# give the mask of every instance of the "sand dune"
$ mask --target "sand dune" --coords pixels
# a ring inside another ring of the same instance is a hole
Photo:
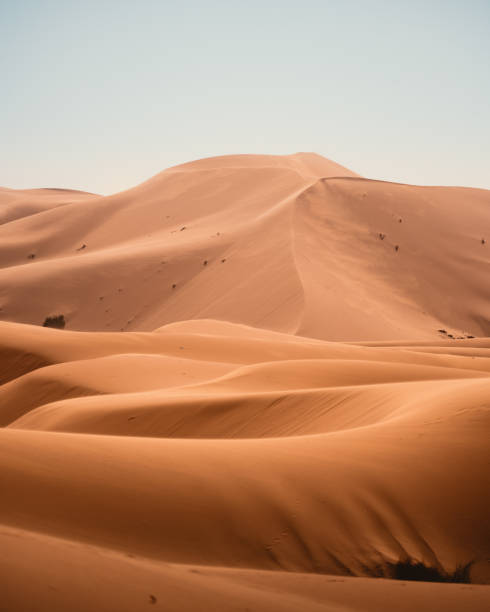
[[[407,186],[364,179],[318,156],[303,154],[288,157],[240,156],[202,160],[167,170],[130,191],[106,197],[60,192],[31,192],[34,211],[41,205],[49,207],[26,216],[24,191],[16,212],[15,200],[10,206],[12,220],[0,226],[0,314],[4,320],[41,324],[48,315],[64,314],[69,329],[106,331],[151,330],[174,321],[201,318],[222,319],[268,329],[331,340],[435,339],[440,327],[457,336],[465,334],[480,336],[489,334],[488,245],[485,241],[490,193],[479,189]]]
[[[107,197],[63,190],[0,190],[0,474],[1,610],[138,610],[147,608],[181,610],[482,610],[490,605],[489,432],[490,417],[490,297],[488,244],[490,192],[473,189],[409,186],[369,180],[312,153],[287,156],[233,156],[201,160],[166,170],[134,189]],[[65,330],[41,327],[46,317],[64,315]],[[414,583],[413,577],[463,582],[467,584]]]
[[[288,572],[286,581],[283,573],[170,564],[29,532],[13,529],[3,529],[0,535],[5,556],[0,557],[0,578],[7,571],[12,578],[3,590],[3,602],[6,609],[40,610],[70,610],[82,612],[92,608],[102,612],[147,610],[150,605],[172,610],[212,612],[225,609],[286,612],[304,609],[315,611],[362,610],[374,612],[385,609],[410,612],[414,609],[430,610],[440,606],[449,612],[459,612],[465,609],[484,610],[488,602],[486,587],[471,585],[447,585],[325,576]],[[31,596],[32,590],[38,595],[35,602]],[[25,564],[25,558],[32,560],[32,564]],[[31,589],[25,590],[25,583],[31,585]]]

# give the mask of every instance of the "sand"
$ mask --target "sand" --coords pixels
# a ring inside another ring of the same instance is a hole
[[[489,436],[490,414],[490,250],[490,191],[452,187],[420,187],[369,180],[312,153],[287,156],[232,156],[200,160],[171,168],[130,191],[108,196],[61,190],[0,190],[0,547],[0,611],[173,610],[484,610],[490,606]],[[42,327],[46,317],[64,315],[65,329]],[[429,582],[436,576],[456,583]]]

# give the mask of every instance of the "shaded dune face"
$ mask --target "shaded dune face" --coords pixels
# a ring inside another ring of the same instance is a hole
[[[489,254],[482,239],[489,224],[490,196],[483,190],[399,185],[368,180],[312,153],[287,156],[231,156],[201,160],[167,170],[132,190],[106,197],[62,190],[0,190],[0,548],[0,610],[128,610],[313,610],[485,610],[490,603],[489,432],[490,421]],[[65,330],[42,327],[47,318],[64,316]]]

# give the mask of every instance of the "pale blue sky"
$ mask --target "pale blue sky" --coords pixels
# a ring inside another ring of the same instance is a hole
[[[168,166],[202,157],[232,153],[288,153],[313,150],[368,177],[420,184],[464,185],[490,188],[490,0],[244,0],[142,0],[138,1],[0,0],[0,185],[11,187],[60,186],[110,193],[133,186]]]

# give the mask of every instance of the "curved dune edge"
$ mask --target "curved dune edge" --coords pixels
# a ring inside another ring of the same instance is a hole
[[[0,463],[4,492],[0,520],[6,529],[39,534],[31,538],[58,538],[76,548],[71,563],[98,546],[124,560],[128,554],[147,559],[139,571],[166,581],[167,567],[197,566],[213,574],[221,566],[218,593],[231,589],[238,571],[260,583],[265,606],[282,604],[269,599],[267,583],[286,572],[349,576],[390,576],[389,566],[400,561],[418,562],[448,575],[467,565],[471,582],[490,582],[486,512],[490,375],[485,339],[467,340],[462,344],[366,346],[318,341],[211,321],[172,324],[153,333],[108,334],[61,331],[1,322],[0,352],[10,373],[0,389],[0,414],[5,426],[0,432]],[[286,586],[291,602],[296,601],[296,587]],[[180,568],[167,580],[180,580]],[[302,577],[292,579],[301,591]],[[315,610],[316,599],[304,603]],[[465,353],[450,353],[453,345]]]
[[[471,585],[448,585],[364,579],[288,572],[231,569],[196,565],[180,565],[163,563],[128,553],[124,553],[1,526],[0,541],[4,554],[0,559],[0,583],[3,605],[8,609],[65,611],[84,612],[89,608],[103,612],[148,610],[149,604],[179,611],[249,609],[259,611],[296,611],[300,609],[315,611],[361,610],[371,612],[387,609],[411,612],[414,608],[428,612],[439,606],[450,612],[464,610],[483,610],[488,602],[486,587]]]

